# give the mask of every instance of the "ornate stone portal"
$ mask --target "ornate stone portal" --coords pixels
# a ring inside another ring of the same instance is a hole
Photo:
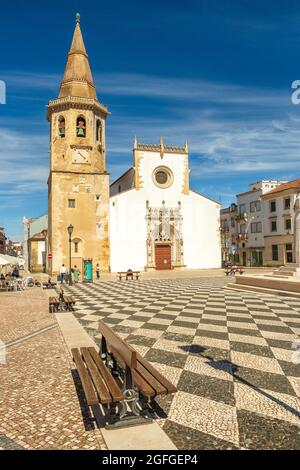
[[[162,207],[150,207],[148,201],[146,204],[147,239],[147,265],[144,269],[156,269],[155,254],[155,249],[156,245],[163,245],[163,244],[171,246],[171,258],[172,268],[184,267],[184,252],[182,226],[182,222],[183,218],[181,212],[181,206],[179,202],[177,208],[167,208],[163,200]]]

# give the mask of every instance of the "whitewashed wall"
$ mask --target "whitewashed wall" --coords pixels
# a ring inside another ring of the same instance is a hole
[[[133,189],[110,197],[110,231],[111,271],[117,271],[126,270],[130,268],[134,270],[143,270],[147,263],[146,241],[147,237],[146,210],[146,201],[149,201],[149,207],[161,207],[164,200],[167,208],[177,208],[180,200],[183,218],[184,260],[186,267],[192,269],[220,267],[221,259],[221,253],[219,233],[219,220],[220,208],[217,203],[191,191],[189,195],[182,195],[182,189],[184,180],[185,162],[185,156],[176,154],[165,154],[162,160],[158,152],[139,152],[142,157],[140,168],[143,183],[143,187],[139,190]],[[157,166],[166,166],[172,170],[174,177],[174,181],[171,187],[166,189],[161,189],[155,185],[152,179],[152,173]]]

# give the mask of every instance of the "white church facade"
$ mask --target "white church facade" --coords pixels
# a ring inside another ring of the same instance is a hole
[[[139,144],[135,138],[133,153],[133,166],[110,186],[110,265],[112,271],[167,269],[188,269],[219,268],[221,263],[220,248],[220,207],[219,203],[191,190],[189,182],[190,171],[187,144],[183,147],[166,146],[161,138],[160,144],[156,145]]]

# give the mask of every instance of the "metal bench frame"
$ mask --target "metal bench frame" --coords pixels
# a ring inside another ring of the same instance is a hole
[[[89,358],[85,363],[86,367],[83,371],[78,348],[72,350],[74,362],[80,363],[82,375],[77,367],[83,386],[88,406],[95,405],[95,397],[102,406],[105,412],[107,423],[106,428],[110,429],[151,423],[150,406],[156,395],[174,393],[178,390],[164,377],[136,352],[134,348],[117,335],[110,327],[100,320],[99,325],[99,331],[102,335],[99,353],[93,348],[81,348],[81,354],[84,355],[86,349],[92,350],[90,354],[94,358],[93,370],[88,369],[91,365]],[[98,380],[95,376],[95,366],[100,377],[100,381],[104,382],[111,395],[110,401],[103,402],[103,394],[99,393],[97,387]],[[116,400],[116,394],[111,392],[111,379],[121,392]],[[103,372],[103,368],[99,362],[102,361],[110,375],[109,381]],[[88,390],[92,385],[92,394],[87,400]],[[96,398],[94,387],[97,391],[98,398]]]

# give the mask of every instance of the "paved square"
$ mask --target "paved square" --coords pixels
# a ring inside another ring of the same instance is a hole
[[[130,343],[179,388],[174,396],[158,397],[156,411],[159,423],[179,449],[300,449],[300,364],[294,364],[292,343],[299,338],[300,318],[300,304],[298,298],[278,297],[251,292],[238,292],[227,288],[228,280],[221,278],[153,279],[136,281],[102,282],[95,284],[82,284],[70,288],[77,299],[75,315],[91,336],[98,340],[96,321],[101,318]]]

